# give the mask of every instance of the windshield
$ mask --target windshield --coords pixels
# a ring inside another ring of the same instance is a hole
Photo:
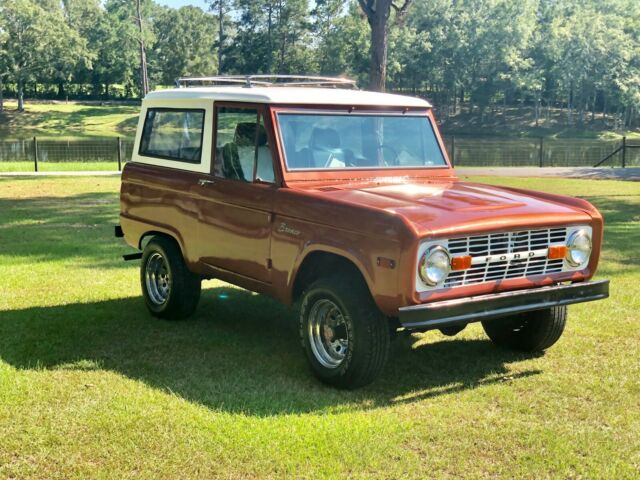
[[[362,169],[424,168],[444,166],[446,163],[436,138],[430,119],[426,116],[381,114],[377,115],[325,113],[286,113],[282,112],[277,115],[288,170]]]

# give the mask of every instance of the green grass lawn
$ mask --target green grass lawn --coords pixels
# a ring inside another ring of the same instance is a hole
[[[206,282],[202,301],[194,319],[179,323],[159,321],[147,314],[139,292],[137,262],[122,262],[118,256],[131,250],[112,234],[118,211],[118,178],[0,178],[0,478],[169,478],[488,478],[638,478],[640,462],[640,187],[631,182],[542,179],[482,179],[489,182],[580,195],[595,203],[606,216],[605,248],[598,278],[611,278],[611,299],[572,307],[564,338],[544,355],[525,355],[495,348],[475,324],[453,339],[433,332],[396,340],[389,365],[375,384],[355,392],[337,391],[319,384],[309,373],[296,336],[292,311],[267,298],[215,281]]]
[[[17,104],[9,100],[5,105],[6,111],[0,114],[0,139],[7,139],[39,137],[55,139],[78,139],[92,137],[115,137],[120,136],[131,137],[135,135],[140,107],[133,105],[108,105],[68,103],[43,103],[25,102],[25,112],[16,112]]]

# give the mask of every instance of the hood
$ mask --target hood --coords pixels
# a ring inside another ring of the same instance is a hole
[[[304,190],[313,190],[316,194],[321,192],[322,197],[382,210],[401,217],[405,224],[419,236],[461,234],[501,230],[514,228],[590,222],[591,218],[588,213],[570,204],[538,197],[535,192],[518,192],[503,188],[489,185],[457,181],[443,181],[445,182],[395,183],[339,184],[307,186]]]

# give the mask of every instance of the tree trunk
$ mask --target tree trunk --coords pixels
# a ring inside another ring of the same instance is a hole
[[[222,69],[223,42],[224,40],[224,17],[223,0],[219,0],[218,5],[218,24],[219,29],[218,42],[218,74],[220,74]]]
[[[369,90],[384,92],[386,81],[386,72],[387,60],[388,14],[379,13],[370,21],[371,31],[371,43],[370,52],[371,56],[370,63],[370,75]]]
[[[60,99],[64,99],[65,95],[65,91],[63,82],[59,82],[58,85],[58,98]]]
[[[281,27],[280,32],[281,37],[279,42],[279,46],[278,63],[277,73],[281,74],[284,73],[285,56],[286,44],[286,30],[281,26],[287,23],[283,13],[285,6],[283,1],[278,1],[278,22]]]
[[[387,41],[389,30],[389,21],[392,7],[396,12],[396,21],[401,21],[406,11],[412,0],[405,0],[401,6],[397,5],[391,0],[358,0],[359,5],[365,14],[371,29],[370,60],[370,74],[369,89],[375,91],[384,91],[386,82],[387,52]]]
[[[18,111],[23,113],[24,109],[24,85],[22,79],[18,80]]]
[[[502,115],[502,123],[505,124],[506,124],[506,114],[507,97],[508,93],[506,88],[504,91],[503,97],[502,108],[501,107]]]
[[[271,72],[273,69],[273,6],[271,2],[268,2],[267,9],[268,7],[268,21],[267,25],[268,45],[268,72]]]
[[[568,92],[567,101],[567,122],[570,127],[573,124],[572,105],[572,87],[570,87]]]
[[[451,115],[453,116],[457,114],[457,106],[458,108],[457,101],[457,96],[454,88],[453,96],[452,94],[453,98],[452,111],[451,109],[452,114]]]
[[[3,80],[2,76],[0,74],[0,113],[4,111],[4,102],[3,91],[4,87]]]
[[[140,57],[140,69],[141,81],[142,97],[145,97],[149,92],[149,87],[147,67],[145,47],[144,44],[144,33],[141,9],[141,0],[136,0],[136,6],[137,20],[140,38],[139,37]]]

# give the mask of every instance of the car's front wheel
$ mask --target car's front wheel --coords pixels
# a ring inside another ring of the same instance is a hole
[[[532,352],[545,350],[555,344],[561,336],[565,327],[567,316],[567,306],[560,306],[541,310],[532,311],[517,315],[482,322],[483,328],[490,339],[497,345],[516,350]]]
[[[188,270],[179,247],[173,239],[159,236],[152,239],[145,247],[142,258],[140,276],[142,291],[147,308],[154,316],[167,319],[176,320],[188,317],[195,311],[199,301],[201,289],[201,278]]]
[[[299,326],[301,342],[314,374],[325,383],[341,388],[355,388],[363,386],[373,381],[384,367],[389,354],[390,336],[388,320],[377,308],[363,280],[348,275],[320,279],[311,284],[303,294],[300,310]]]

